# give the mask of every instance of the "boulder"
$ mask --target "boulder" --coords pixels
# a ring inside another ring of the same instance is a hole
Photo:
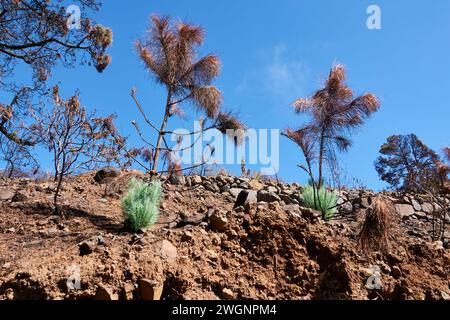
[[[160,255],[162,258],[170,261],[176,259],[177,257],[177,249],[171,242],[167,240],[163,240],[161,243],[160,248]]]
[[[202,182],[202,178],[200,176],[196,175],[195,175],[191,177],[192,184],[194,185],[201,184]]]
[[[0,189],[0,201],[6,201],[12,199],[14,197],[15,193],[13,190],[9,189]]]
[[[419,202],[414,199],[412,199],[411,204],[412,204],[415,211],[421,211],[422,209],[421,204],[420,206]]]
[[[242,190],[243,192],[243,189],[237,188],[232,188],[227,191],[231,194],[229,195],[231,195],[236,198],[241,192]]]
[[[101,236],[97,236],[89,239],[80,243],[79,246],[79,250],[80,256],[83,256],[91,254],[99,245],[104,245],[105,241],[103,237]]]
[[[427,214],[423,212],[419,211],[416,211],[414,215],[418,218],[421,219],[427,219]]]
[[[228,219],[222,214],[218,211],[215,211],[210,217],[210,227],[220,232],[223,232],[227,230],[228,226]]]
[[[225,287],[222,291],[222,297],[227,300],[231,300],[235,298],[235,294],[230,289],[226,288]]]
[[[116,177],[120,174],[120,172],[117,168],[111,167],[106,167],[96,172],[95,177],[94,175],[94,180],[99,183],[104,183],[111,179],[115,178]]]
[[[258,202],[257,199],[257,192],[253,190],[244,190],[240,192],[236,199],[234,206],[234,208],[240,207],[244,207],[249,204],[255,204]]]
[[[302,214],[305,217],[312,218],[316,219],[321,217],[322,216],[321,212],[310,208],[300,207]]]
[[[181,174],[171,174],[169,178],[169,182],[174,185],[183,185],[187,182],[186,181],[185,177]]]
[[[362,198],[361,199],[361,204],[362,208],[366,208],[365,209],[369,208],[372,201],[370,197],[364,197]]]
[[[396,206],[396,210],[402,219],[405,219],[411,216],[415,213],[415,211],[412,205],[406,204],[397,204]]]
[[[192,240],[193,238],[193,234],[189,231],[184,231],[184,232],[181,237],[181,241],[184,242],[188,242]]]
[[[360,192],[355,190],[351,190],[353,191],[349,191],[347,196],[348,200],[352,201],[356,200],[360,198]]]
[[[421,206],[421,210],[426,213],[429,214],[430,214],[434,212],[434,208],[432,204],[428,203],[423,203]]]
[[[208,184],[204,184],[205,189],[214,193],[219,193],[220,191],[220,190],[219,186],[215,183],[206,183]]]
[[[269,192],[277,194],[279,191],[277,187],[273,186],[270,186],[267,188],[268,192]]]
[[[301,213],[300,206],[297,204],[289,204],[291,205],[287,205],[283,206],[283,210],[288,213],[292,215],[293,216],[297,217],[301,217]]]
[[[14,202],[23,202],[28,200],[30,198],[22,191],[17,191],[13,197],[12,197],[11,201]]]
[[[281,199],[276,193],[265,190],[260,190],[257,194],[257,198],[258,202],[267,202],[265,203],[277,202],[281,201]]]
[[[251,180],[249,183],[250,190],[251,189],[257,191],[258,191],[264,188],[263,182],[262,184],[260,181],[256,180]]]

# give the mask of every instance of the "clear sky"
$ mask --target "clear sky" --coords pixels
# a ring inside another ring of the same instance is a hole
[[[349,180],[357,178],[370,188],[379,189],[385,186],[379,179],[373,165],[380,146],[390,134],[416,133],[426,144],[437,150],[450,143],[448,121],[450,114],[448,95],[450,88],[450,0],[419,1],[399,0],[343,0],[339,1],[321,0],[245,0],[241,1],[181,0],[137,0],[129,1],[107,0],[95,18],[99,22],[114,29],[114,43],[109,51],[113,59],[109,69],[98,75],[93,68],[84,67],[71,70],[57,68],[51,81],[61,81],[62,94],[69,95],[79,88],[83,104],[102,113],[117,112],[118,126],[124,135],[134,133],[129,122],[140,119],[129,94],[131,87],[137,87],[139,96],[149,115],[159,119],[164,106],[164,92],[147,74],[139,60],[133,46],[134,40],[144,37],[151,13],[166,15],[203,26],[206,32],[206,40],[201,53],[217,53],[223,62],[222,74],[216,84],[225,95],[224,108],[238,111],[250,128],[280,128],[300,126],[305,120],[294,114],[289,104],[297,98],[309,95],[322,84],[334,61],[347,66],[349,84],[358,95],[369,91],[377,94],[383,104],[380,110],[355,136],[353,148],[340,158]],[[287,181],[306,181],[306,176],[295,165],[302,161],[298,148],[284,137],[280,139],[280,177]],[[367,7],[376,3],[381,9],[382,30],[370,30],[366,27]],[[193,126],[189,120],[184,126]]]

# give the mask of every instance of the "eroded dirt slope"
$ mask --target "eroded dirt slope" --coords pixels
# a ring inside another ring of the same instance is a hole
[[[128,171],[106,184],[98,184],[93,179],[93,173],[71,178],[65,186],[61,201],[65,207],[66,217],[54,216],[51,208],[53,183],[24,180],[2,181],[0,199],[0,299],[265,299],[449,299],[450,251],[435,243],[408,235],[411,222],[398,224],[388,253],[364,257],[358,252],[355,240],[358,228],[357,215],[350,214],[325,222],[305,214],[298,206],[286,205],[285,200],[275,199],[269,203],[253,203],[245,208],[233,209],[236,196],[230,188],[236,184],[232,177],[222,178],[230,183],[229,188],[212,178],[193,178],[185,185],[164,184],[165,194],[158,223],[149,230],[138,234],[124,232],[120,200],[130,178],[142,174]],[[72,291],[66,280],[79,268],[80,289]],[[381,288],[373,290],[366,287],[368,278],[375,276],[381,278]],[[259,182],[238,180],[249,188],[271,188]],[[295,184],[281,187],[294,197]],[[375,272],[371,265],[377,266],[380,272]]]

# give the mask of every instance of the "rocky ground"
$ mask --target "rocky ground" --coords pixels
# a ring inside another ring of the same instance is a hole
[[[158,223],[149,230],[134,234],[124,231],[120,201],[130,178],[143,174],[133,171],[121,173],[116,177],[96,177],[91,173],[72,178],[65,184],[61,199],[65,213],[65,218],[52,214],[53,182],[39,182],[25,179],[0,181],[0,299],[100,299],[104,300],[161,299],[425,299],[439,300],[450,298],[450,251],[448,247],[449,233],[445,242],[432,242],[430,237],[432,204],[420,196],[391,194],[397,210],[394,215],[398,220],[392,233],[389,252],[364,256],[358,250],[356,241],[363,208],[370,205],[371,192],[349,191],[341,193],[343,205],[339,215],[327,222],[320,219],[314,211],[302,208],[298,192],[300,186],[225,176],[207,177],[191,176],[163,184],[165,194]]]

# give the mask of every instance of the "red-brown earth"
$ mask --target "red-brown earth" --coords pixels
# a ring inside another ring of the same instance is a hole
[[[342,214],[329,222],[309,216],[301,207],[285,206],[284,200],[270,203],[253,203],[245,208],[233,209],[235,198],[224,186],[227,180],[231,184],[239,178],[225,177],[218,180],[223,182],[215,185],[216,178],[191,178],[186,185],[163,184],[164,192],[158,223],[148,230],[135,234],[126,231],[123,227],[123,216],[120,203],[130,177],[143,175],[133,171],[124,173],[105,184],[95,183],[92,172],[66,180],[60,201],[64,209],[65,217],[54,215],[52,208],[54,183],[20,179],[0,181],[0,228],[0,299],[267,299],[287,299],[292,300],[317,299],[450,299],[450,251],[440,243],[432,242],[424,237],[410,235],[413,229],[427,235],[431,226],[419,220],[398,221],[393,231],[388,252],[364,256],[357,249],[358,213]],[[66,280],[73,274],[73,267],[79,268],[80,289],[72,291]],[[250,188],[259,189],[268,186],[258,181],[238,180]],[[368,279],[375,276],[380,279],[381,287],[375,289],[367,287]],[[268,184],[276,188],[296,191],[297,185]],[[374,272],[372,266],[377,266],[379,273]]]

